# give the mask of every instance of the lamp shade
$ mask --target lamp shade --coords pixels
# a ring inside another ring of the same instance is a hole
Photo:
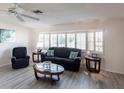
[[[38,42],[36,46],[36,48],[42,48],[43,46],[44,45],[40,42]]]

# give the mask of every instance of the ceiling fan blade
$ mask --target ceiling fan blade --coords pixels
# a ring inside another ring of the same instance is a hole
[[[14,8],[15,8],[19,5],[17,3],[13,3],[10,5]]]
[[[21,22],[25,22],[24,19],[22,19],[19,15],[15,15],[17,19],[21,21]]]
[[[33,19],[39,21],[41,19],[38,18],[27,15],[23,14],[20,14],[21,16]]]

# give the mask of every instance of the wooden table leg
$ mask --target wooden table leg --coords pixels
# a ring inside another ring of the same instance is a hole
[[[97,62],[95,62],[95,69],[97,69]]]
[[[38,81],[39,78],[36,71],[34,69],[35,77]]]
[[[97,62],[95,60],[95,67],[94,68],[96,73],[97,71]]]
[[[57,76],[58,78],[58,82],[60,79],[59,74]]]
[[[37,53],[37,62],[39,62],[39,55]]]
[[[90,61],[86,59],[86,66],[89,72],[90,70],[91,72],[90,67]]]
[[[32,53],[32,59],[34,63],[34,53]]]
[[[50,77],[52,81],[52,74],[50,74]]]
[[[100,71],[100,66],[101,62],[99,60],[98,65],[98,74]]]
[[[86,66],[88,70],[88,60],[86,58]]]

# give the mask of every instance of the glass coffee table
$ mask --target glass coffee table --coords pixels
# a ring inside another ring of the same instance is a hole
[[[39,79],[50,80],[55,81],[59,81],[60,79],[59,75],[63,73],[64,71],[64,67],[61,66],[57,64],[51,63],[50,61],[46,61],[42,63],[38,63],[34,65],[33,64],[34,72],[35,76],[37,80]]]

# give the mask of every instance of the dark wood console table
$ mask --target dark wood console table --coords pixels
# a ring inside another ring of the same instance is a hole
[[[85,56],[86,64],[87,69],[91,72],[99,73],[100,71],[101,58],[98,57],[94,58],[89,56]],[[91,67],[91,62],[94,62],[94,67]]]
[[[41,52],[32,52],[32,58],[33,62],[41,62]],[[37,55],[36,59],[37,58],[35,61],[35,55],[36,57]]]

